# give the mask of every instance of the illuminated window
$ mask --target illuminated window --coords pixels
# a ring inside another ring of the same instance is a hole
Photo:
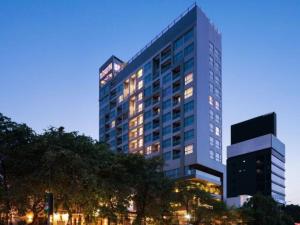
[[[193,87],[189,87],[191,88],[186,89],[184,93],[184,98],[186,99],[192,96],[193,94]]]
[[[218,110],[220,110],[220,105],[218,101],[215,101],[215,108]]]
[[[138,119],[138,125],[142,124],[143,122],[143,115],[139,115],[137,119]]]
[[[186,75],[185,78],[185,85],[186,85],[193,81],[193,73],[190,73]]]
[[[152,146],[148,146],[147,148],[146,146],[146,154],[148,155],[152,153]]]
[[[192,144],[190,145],[185,146],[185,155],[187,155],[193,153],[193,145]]]
[[[141,112],[143,109],[143,103],[140,103],[138,106],[138,112]]]
[[[139,136],[143,135],[143,127],[139,127],[138,130],[138,134]]]
[[[140,78],[143,74],[143,69],[140,69],[137,73],[137,77]]]
[[[118,100],[120,104],[124,99],[124,96],[122,95],[120,95]]]
[[[114,128],[115,127],[115,123],[114,119],[111,123],[111,128]]]
[[[140,102],[143,98],[143,93],[142,92],[138,94],[138,99]]]
[[[218,136],[220,136],[220,128],[216,127],[215,128],[215,134]]]
[[[211,96],[208,97],[209,101],[209,104],[212,105],[213,105],[213,97]]]
[[[138,147],[143,147],[143,139],[142,138],[138,140]]]
[[[138,89],[141,89],[143,86],[143,81],[142,80],[138,82]]]
[[[117,73],[118,72],[121,70],[121,65],[116,63],[114,63],[114,69]]]

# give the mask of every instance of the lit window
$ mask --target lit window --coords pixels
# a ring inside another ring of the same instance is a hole
[[[114,128],[115,127],[115,123],[114,119],[111,123],[111,128]]]
[[[215,101],[215,108],[218,110],[220,110],[220,105],[218,101]]]
[[[184,95],[185,99],[186,99],[192,96],[193,94],[193,87],[189,87],[191,88],[186,89],[184,93]]]
[[[138,82],[138,89],[141,89],[143,86],[143,81],[142,80]]]
[[[120,95],[118,100],[120,104],[124,99],[123,95]]]
[[[143,74],[143,70],[141,68],[137,73],[137,77],[140,78]]]
[[[193,73],[190,73],[186,75],[185,78],[185,85],[186,85],[193,81]]]
[[[220,128],[216,127],[215,128],[215,134],[218,136],[220,136]]]
[[[212,105],[213,105],[213,97],[211,96],[207,97],[209,98],[209,104]]]
[[[141,112],[143,109],[143,103],[140,103],[138,106],[138,112]]]
[[[143,127],[139,127],[141,128],[138,128],[138,134],[139,136],[143,135]]]
[[[114,63],[114,69],[117,73],[118,72],[121,70],[121,65],[116,63]]]
[[[143,98],[143,93],[142,92],[138,94],[138,99],[140,102]]]
[[[138,116],[138,125],[139,125],[143,123],[143,115],[139,115],[141,116]]]
[[[193,153],[193,145],[192,144],[190,145],[185,146],[185,155],[187,155]]]
[[[146,146],[146,154],[148,155],[152,153],[152,146],[148,146],[147,148]]]
[[[143,145],[143,139],[141,139],[143,138],[139,139],[138,143],[138,147],[142,147]]]

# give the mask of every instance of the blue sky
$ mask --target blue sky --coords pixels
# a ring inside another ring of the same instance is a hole
[[[113,53],[125,61],[132,56],[189,6],[194,2],[189,0],[99,1],[56,0],[46,1],[11,1],[0,0],[0,111],[18,122],[24,122],[39,132],[50,126],[64,126],[69,130],[77,130],[98,139],[98,67]],[[300,198],[298,174],[300,170],[299,144],[297,139],[300,133],[300,93],[299,88],[300,72],[300,0],[281,1],[277,0],[263,1],[232,1],[204,0],[197,2],[222,33],[223,41],[223,139],[224,150],[229,143],[231,124],[262,114],[274,111],[278,114],[278,137],[286,144],[287,158],[287,200],[300,204]]]

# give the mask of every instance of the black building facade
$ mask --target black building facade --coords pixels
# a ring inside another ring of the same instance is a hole
[[[228,157],[227,162],[227,197],[231,198],[243,195],[250,195],[252,196],[258,193],[265,195],[271,196],[277,201],[281,203],[285,203],[285,146],[276,136],[276,113],[266,114],[231,126],[231,144],[227,149],[227,153]]]

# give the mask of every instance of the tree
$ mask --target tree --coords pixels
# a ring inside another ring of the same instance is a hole
[[[278,225],[290,225],[294,224],[292,220],[281,210],[281,205],[278,205],[274,200],[274,199],[268,196],[264,196],[259,194],[254,196],[246,203],[245,203],[241,210],[244,216],[244,217],[248,219],[248,223],[249,225],[253,224],[258,225],[267,225],[271,224]]]
[[[300,223],[300,207],[299,205],[295,205],[291,204],[292,205],[287,205],[283,207],[283,211],[289,216],[292,218],[293,218],[294,222],[299,223]]]

